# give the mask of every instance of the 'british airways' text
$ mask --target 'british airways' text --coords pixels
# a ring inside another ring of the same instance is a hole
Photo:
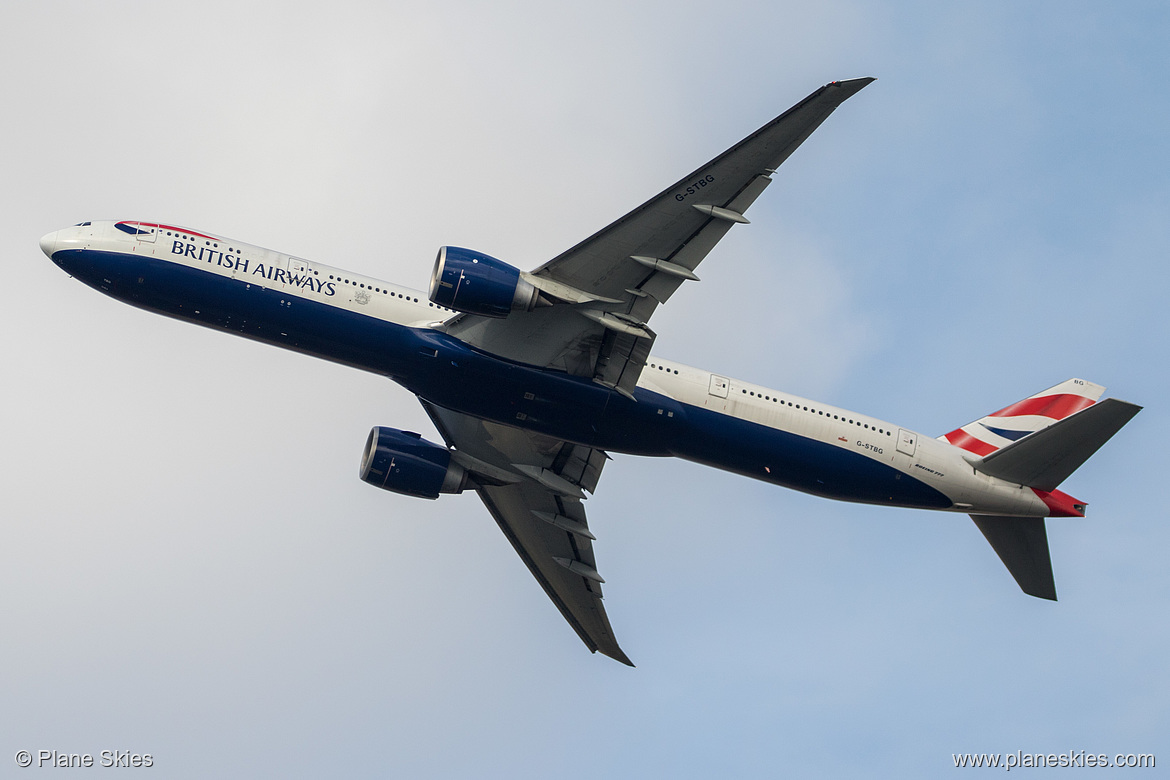
[[[258,275],[268,280],[329,296],[336,295],[335,283],[321,280],[308,273],[294,273],[270,264],[266,266],[262,263],[257,263],[250,271],[250,275]],[[180,241],[173,241],[171,253],[197,260],[204,260],[229,270],[234,270],[239,274],[248,273],[250,265],[249,259],[207,247],[200,247]]]

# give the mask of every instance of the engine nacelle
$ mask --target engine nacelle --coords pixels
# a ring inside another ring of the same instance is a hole
[[[530,311],[538,304],[540,296],[538,290],[522,276],[519,269],[485,254],[464,248],[445,246],[439,250],[431,277],[429,295],[431,302],[462,312],[500,318],[516,310]]]
[[[422,498],[435,499],[442,493],[461,493],[466,484],[467,473],[460,465],[452,462],[451,452],[445,447],[422,439],[419,434],[386,427],[373,427],[368,438],[361,463],[360,476],[363,481],[389,491]]]

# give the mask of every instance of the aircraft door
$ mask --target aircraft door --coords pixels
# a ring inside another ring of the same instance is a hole
[[[909,456],[913,456],[916,450],[916,444],[917,436],[914,432],[903,429],[899,429],[897,447],[898,452],[905,454]]]
[[[150,243],[155,243],[160,226],[156,224],[137,223],[138,232],[135,237],[139,242]]]
[[[729,391],[729,381],[727,378],[712,374],[709,386],[709,395],[726,399]]]
[[[274,283],[269,287],[282,290],[292,287],[299,287],[303,277],[309,274],[308,266],[305,261],[289,256],[279,255],[274,266],[282,272],[272,274]]]

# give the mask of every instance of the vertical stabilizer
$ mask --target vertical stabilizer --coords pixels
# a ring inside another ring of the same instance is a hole
[[[1114,398],[1109,398],[1053,424],[1031,435],[989,454],[972,465],[978,470],[989,475],[1048,492],[1053,491],[1142,409],[1137,405]]]
[[[995,412],[940,437],[952,444],[978,456],[984,457],[1023,438],[1027,435],[1043,429],[1094,404],[1104,391],[1104,387],[1088,381],[1074,378]]]
[[[979,457],[963,456],[974,469],[990,476],[1030,488],[1046,504],[1048,516],[1083,516],[1085,504],[1055,489],[1142,408],[1113,398],[1097,403],[1105,388],[1082,379],[1072,379],[939,437]],[[1040,598],[1057,600],[1044,517],[1030,516],[996,516],[972,514],[972,519],[1025,593]]]

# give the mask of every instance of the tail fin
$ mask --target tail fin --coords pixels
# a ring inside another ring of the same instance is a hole
[[[1063,383],[941,437],[979,457],[968,461],[980,472],[1032,488],[1054,515],[1082,515],[1084,506],[1055,489],[1142,409],[1137,405],[1111,398],[1096,404],[1105,388],[1076,378]],[[1025,594],[1056,601],[1056,593],[1044,517],[1010,517],[970,515]]]
[[[1105,390],[1104,386],[1074,378],[961,427],[939,438],[981,457],[985,457],[1009,445],[1093,405]]]
[[[981,472],[1042,491],[1051,492],[1140,411],[1142,407],[1113,398],[1109,398],[991,453],[971,465]]]

